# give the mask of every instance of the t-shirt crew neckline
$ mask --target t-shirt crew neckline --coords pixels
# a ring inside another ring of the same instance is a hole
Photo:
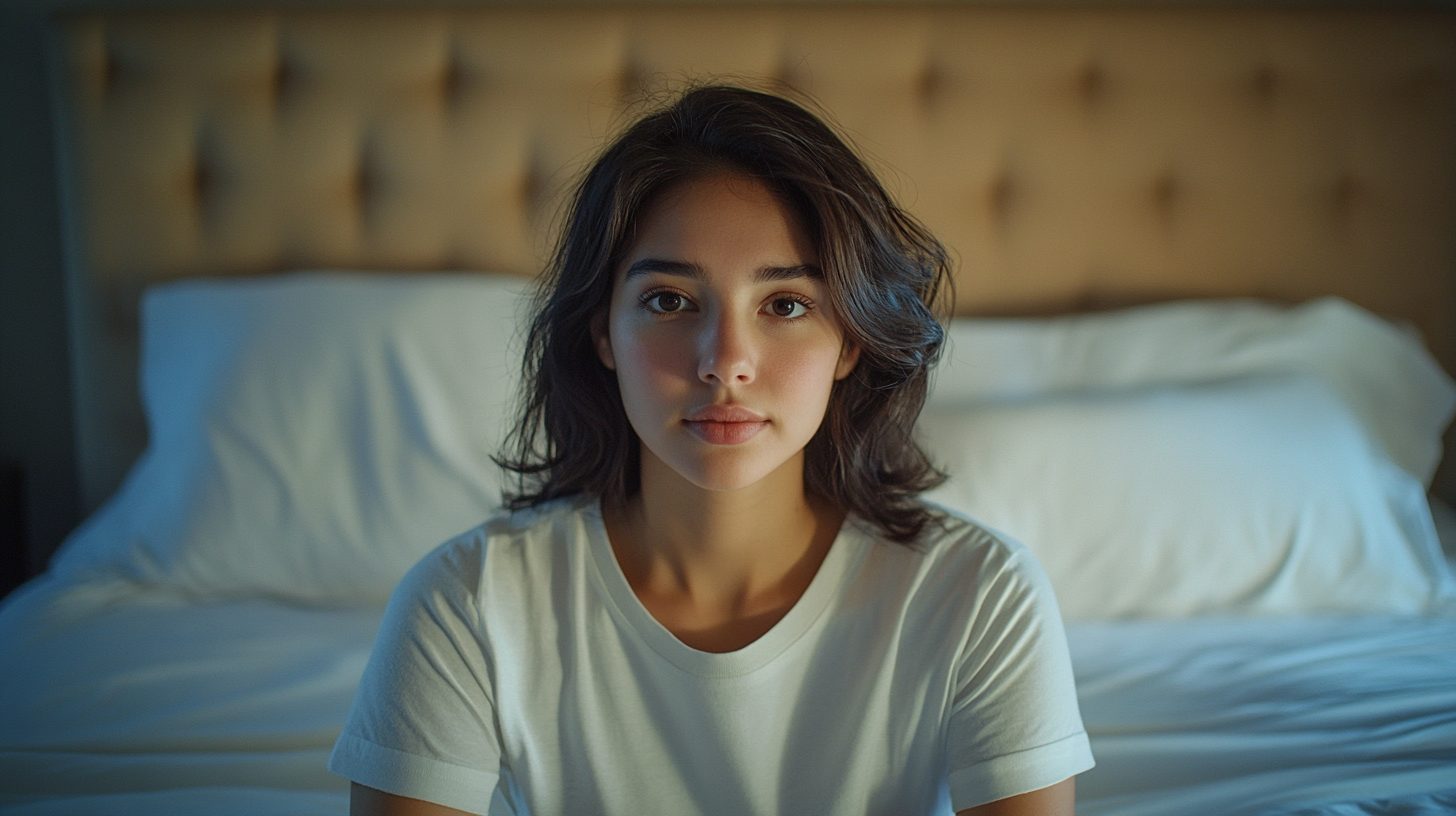
[[[586,528],[593,574],[619,624],[642,639],[658,655],[682,671],[706,678],[727,678],[748,674],[771,662],[807,633],[826,612],[844,583],[857,569],[872,537],[853,514],[847,515],[820,567],[804,593],[784,617],[759,638],[739,650],[723,653],[699,651],[683,643],[648,612],[629,585],[611,548],[598,501],[593,501],[586,509]]]

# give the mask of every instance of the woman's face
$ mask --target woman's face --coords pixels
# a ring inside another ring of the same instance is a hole
[[[788,463],[802,467],[803,450],[823,420],[833,382],[848,375],[858,359],[858,348],[846,342],[831,309],[813,246],[797,217],[765,185],[744,176],[720,173],[693,179],[667,191],[640,218],[634,244],[617,270],[608,316],[592,327],[601,362],[616,371],[625,410],[644,447],[643,458],[656,457],[685,479],[707,490],[735,490],[749,486]]]

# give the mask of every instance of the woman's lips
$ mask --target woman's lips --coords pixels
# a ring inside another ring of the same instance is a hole
[[[689,420],[685,422],[691,431],[706,442],[717,445],[734,445],[743,443],[752,438],[767,425],[768,421],[738,421],[734,422],[716,421],[695,421]]]
[[[769,423],[764,417],[746,408],[730,405],[709,405],[691,412],[684,420],[690,430],[706,442],[717,445],[734,445],[749,441]]]

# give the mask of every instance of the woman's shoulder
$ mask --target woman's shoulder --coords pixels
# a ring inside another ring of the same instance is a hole
[[[557,561],[558,551],[583,537],[599,511],[596,499],[574,494],[518,510],[504,510],[441,544],[419,561],[402,582],[418,589],[438,590],[450,586],[465,594],[472,594],[487,577],[487,571],[536,571]]]
[[[906,546],[882,540],[882,548],[892,548],[902,557],[915,561],[915,568],[927,581],[926,586],[960,587],[957,594],[970,587],[1016,594],[1050,592],[1049,583],[1033,552],[1011,535],[983,523],[964,512],[922,499],[932,517],[917,540]]]
[[[926,501],[934,517],[914,548],[886,543],[879,549],[896,546],[900,554],[894,557],[915,559],[913,580],[902,582],[909,587],[905,602],[912,615],[923,614],[931,621],[958,620],[966,633],[992,633],[1003,625],[1019,627],[1018,631],[1040,630],[1040,621],[1059,625],[1060,618],[1052,585],[1031,550],[1006,533],[989,526],[960,511]]]
[[[500,541],[517,540],[542,535],[556,535],[565,528],[582,527],[591,523],[600,513],[598,500],[584,494],[575,494],[549,500],[524,508],[513,510],[504,510],[488,519],[472,532],[481,542],[495,540]]]
[[[983,523],[962,511],[922,498],[921,503],[928,509],[930,518],[918,539],[910,546],[931,558],[973,558],[990,557],[1003,559],[1030,556],[1029,550],[1011,535]]]

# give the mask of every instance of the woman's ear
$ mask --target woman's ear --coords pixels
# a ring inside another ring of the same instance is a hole
[[[616,367],[614,356],[612,352],[608,323],[608,311],[604,309],[594,315],[590,323],[590,331],[599,359],[607,369],[615,371]]]
[[[847,338],[843,342],[835,373],[835,380],[842,380],[852,372],[860,356],[860,346]]]

